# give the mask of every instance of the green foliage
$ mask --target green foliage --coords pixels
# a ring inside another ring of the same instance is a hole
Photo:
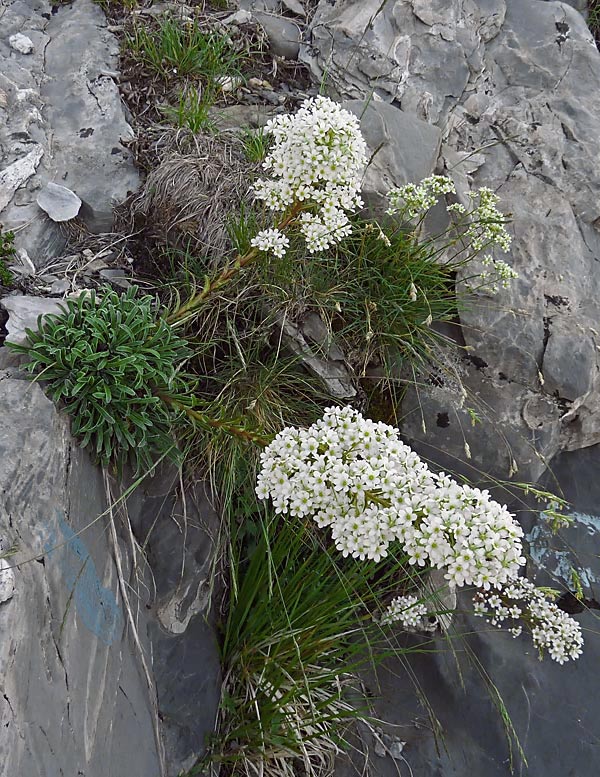
[[[327,252],[327,256],[305,254],[301,244],[292,243],[285,257],[279,260],[272,258],[258,268],[266,294],[275,297],[277,303],[301,304],[318,312],[330,331],[330,335],[342,347],[359,377],[364,376],[370,367],[389,377],[400,362],[420,363],[431,356],[433,345],[440,342],[441,337],[432,327],[433,322],[450,321],[456,317],[459,305],[455,292],[455,274],[460,262],[446,263],[435,261],[433,246],[427,242],[420,242],[414,233],[397,227],[382,227],[374,221],[355,220],[353,234]]]
[[[246,206],[242,203],[238,214],[229,214],[226,219],[226,223],[227,231],[235,252],[239,255],[243,255],[251,249],[251,240],[261,228],[259,220],[256,211],[250,207]]]
[[[12,231],[0,232],[0,284],[6,287],[12,286],[14,281],[12,274],[8,269],[6,265],[6,260],[10,260],[15,256],[14,239],[14,234]]]
[[[235,50],[229,37],[221,32],[202,30],[197,20],[190,22],[179,20],[168,14],[159,20],[157,25],[149,27],[145,24],[135,24],[131,33],[126,36],[126,44],[132,56],[163,79],[170,80],[187,77],[199,79],[206,89],[212,90],[219,78],[237,75],[242,55]]]
[[[329,272],[335,279],[334,284],[328,278],[322,262],[313,262],[311,282],[325,311],[336,318],[334,325],[348,348],[363,353],[364,364],[375,361],[382,363],[395,354],[412,360],[428,353],[428,347],[434,337],[431,328],[432,321],[447,321],[457,314],[457,302],[454,289],[454,266],[432,261],[431,247],[414,239],[413,235],[398,228],[381,231],[378,226],[367,222],[360,225],[350,238],[339,246]]]
[[[195,89],[189,89],[180,91],[179,99],[176,106],[164,106],[160,109],[168,121],[177,127],[189,129],[194,134],[212,129],[212,122],[210,118],[209,111],[212,104],[212,100],[203,95]]]
[[[52,400],[60,403],[72,418],[72,431],[103,465],[114,459],[119,468],[129,456],[138,467],[151,467],[153,453],[164,453],[174,449],[172,429],[176,414],[161,400],[161,392],[173,393],[184,387],[177,370],[189,353],[188,345],[156,314],[154,298],[147,296],[137,297],[137,286],[120,295],[107,287],[102,289],[99,297],[93,292],[65,302],[64,314],[40,317],[37,331],[27,330],[28,344],[24,346],[9,344],[12,349],[30,356],[26,369],[45,381],[45,390]]]
[[[588,0],[587,15],[587,25],[597,41],[600,39],[600,0]]]
[[[343,742],[345,728],[352,719],[369,719],[366,706],[350,702],[357,696],[355,674],[358,668],[370,662],[375,644],[383,642],[384,635],[372,616],[389,590],[396,590],[407,577],[403,559],[394,560],[385,565],[345,559],[334,549],[323,547],[316,532],[298,520],[261,514],[257,542],[249,551],[244,533],[234,534],[232,542],[231,597],[227,620],[223,628],[222,657],[225,678],[219,739],[210,754],[214,760],[227,764],[234,774],[276,773],[293,777],[295,759],[302,758],[307,773],[335,752],[337,745]],[[379,657],[385,657],[386,649],[379,651]]]
[[[248,161],[257,163],[263,161],[267,154],[270,142],[270,138],[263,128],[256,129],[244,128],[242,134],[243,150]]]
[[[196,353],[188,366],[196,377],[195,402],[208,417],[236,422],[250,433],[257,433],[269,439],[287,425],[311,425],[333,401],[316,378],[308,374],[296,358],[282,351],[276,336],[277,328],[272,318],[262,309],[261,296],[255,298],[251,289],[246,288],[241,291],[242,301],[232,302],[216,299],[192,327],[202,336],[195,342],[191,330],[188,335]],[[198,425],[184,435],[184,445],[188,451],[188,462],[208,472],[225,516],[251,516],[257,509],[254,491],[261,447],[249,445],[243,436],[234,437],[221,427],[208,428]]]

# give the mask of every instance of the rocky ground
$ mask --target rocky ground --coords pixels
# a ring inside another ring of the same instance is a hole
[[[222,129],[260,122],[295,105],[320,81],[358,114],[371,149],[378,149],[365,183],[371,205],[391,187],[439,171],[452,177],[462,198],[472,187],[491,186],[514,217],[511,261],[521,278],[492,303],[483,296],[460,319],[468,357],[455,363],[456,382],[430,375],[403,400],[404,434],[441,465],[526,481],[543,477],[572,501],[576,522],[552,551],[536,512],[525,516],[532,545],[532,571],[569,587],[571,558],[580,570],[590,597],[597,597],[600,566],[590,547],[598,533],[596,472],[600,456],[599,292],[600,224],[599,110],[600,56],[579,10],[586,4],[530,0],[405,0],[384,4],[375,0],[245,0],[218,17],[237,27],[260,22],[270,50],[249,85],[216,109]],[[181,501],[174,474],[166,470],[128,501],[129,519],[138,543],[149,539],[148,567],[131,537],[112,530],[111,519],[87,525],[107,510],[106,482],[70,438],[64,421],[38,387],[25,382],[14,361],[0,348],[0,403],[4,420],[0,435],[0,539],[18,550],[6,563],[19,564],[11,579],[5,571],[0,590],[0,775],[134,775],[173,775],[192,764],[215,720],[219,669],[213,635],[198,614],[205,613],[214,516],[200,484]],[[134,158],[146,159],[135,134],[148,118],[148,86],[119,64],[118,39],[124,22],[88,0],[54,4],[41,0],[0,2],[0,224],[16,232],[15,288],[0,299],[9,338],[15,339],[67,293],[107,280],[121,288],[130,282],[137,260],[115,226],[114,209],[144,184]],[[435,731],[406,674],[382,673],[379,713],[391,723],[396,755],[372,755],[368,767],[375,773],[509,775],[502,718],[492,708],[481,674],[463,666],[464,687],[458,687],[454,655],[440,636],[440,652],[417,661],[412,669],[441,724]],[[599,651],[592,612],[581,622],[590,631],[584,658],[567,669],[541,664],[508,637],[473,635],[469,647],[497,684],[526,750],[529,768],[515,755],[516,774],[590,777],[598,772],[598,706],[593,693]],[[340,376],[340,392],[354,390],[348,375]],[[465,439],[473,458],[464,464]],[[470,424],[474,408],[482,423]]]

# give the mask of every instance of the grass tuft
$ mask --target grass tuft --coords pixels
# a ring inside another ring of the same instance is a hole
[[[210,115],[210,109],[213,102],[195,88],[181,90],[177,104],[164,106],[160,109],[168,122],[179,129],[187,129],[195,135],[201,132],[211,131],[214,127]]]
[[[335,550],[324,548],[317,533],[300,521],[262,513],[257,517],[258,533],[251,544],[243,530],[233,535],[231,546],[231,598],[222,636],[222,657],[224,673],[220,734],[209,756],[232,774],[251,775],[260,774],[295,777],[299,769],[307,775],[329,774],[334,757],[345,747],[344,731],[353,720],[369,720],[369,710],[355,703],[359,683],[356,670],[371,662],[375,645],[384,642],[384,634],[371,615],[383,594],[397,587],[406,576],[403,559],[394,560],[385,566],[342,558]],[[384,657],[388,651],[380,650],[377,655]]]
[[[125,42],[131,56],[163,80],[186,78],[199,79],[206,90],[213,90],[219,78],[239,76],[239,66],[243,58],[242,54],[235,50],[229,37],[222,33],[214,30],[204,31],[197,21],[182,21],[170,15],[164,15],[153,27],[135,23],[131,32],[126,35]]]
[[[0,229],[0,285],[10,288],[14,284],[14,279],[12,274],[6,266],[6,261],[14,258],[16,254],[14,246],[14,233],[11,231],[2,232]]]
[[[242,135],[243,150],[247,160],[253,163],[260,163],[265,159],[270,145],[270,138],[263,128],[254,129],[250,128],[243,128]]]
[[[587,24],[595,39],[597,44],[600,40],[600,0],[588,0],[587,15]]]

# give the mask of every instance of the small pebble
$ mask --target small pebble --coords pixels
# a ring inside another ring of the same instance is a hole
[[[50,286],[49,293],[52,295],[62,295],[66,293],[70,288],[70,282],[65,279],[58,279]]]
[[[13,49],[22,54],[28,54],[32,53],[34,46],[30,38],[21,33],[17,33],[9,37],[9,44]]]

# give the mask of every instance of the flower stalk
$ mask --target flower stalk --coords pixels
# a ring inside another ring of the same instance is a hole
[[[167,318],[167,323],[173,325],[185,323],[198,308],[202,306],[206,299],[229,283],[237,274],[241,270],[253,263],[259,256],[261,252],[258,246],[254,246],[243,255],[238,255],[233,262],[226,267],[214,278],[206,277],[203,289],[192,297]],[[293,225],[302,209],[302,203],[294,202],[286,215],[277,226],[277,230],[283,230]]]
[[[183,411],[187,416],[191,420],[206,428],[221,429],[230,435],[238,438],[250,443],[265,447],[270,443],[270,439],[259,433],[249,430],[232,420],[228,420],[216,419],[194,408],[187,405],[178,399],[162,393],[157,396],[167,404],[176,409]]]

